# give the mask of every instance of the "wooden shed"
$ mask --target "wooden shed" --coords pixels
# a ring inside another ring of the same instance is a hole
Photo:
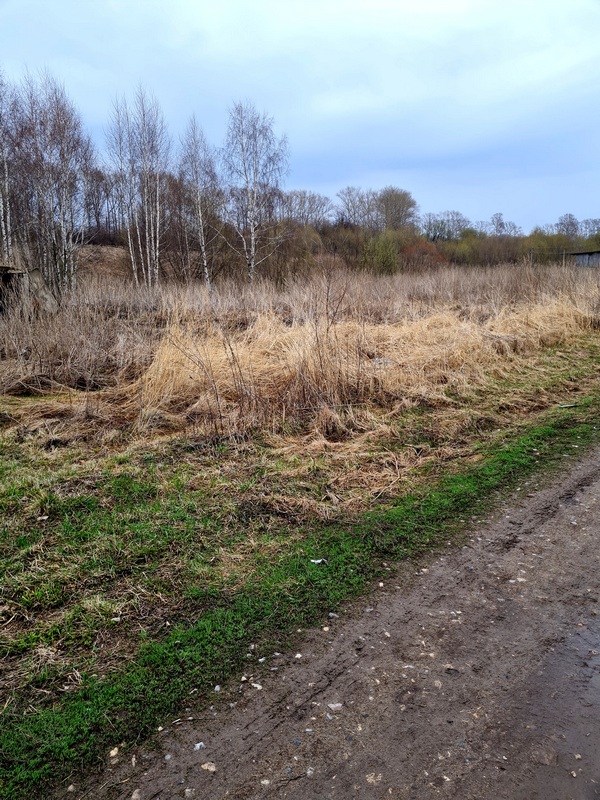
[[[24,292],[28,292],[36,309],[54,313],[58,310],[58,302],[49,288],[40,270],[36,269],[29,271],[20,270],[11,266],[0,264],[0,313],[4,312],[10,300]]]
[[[579,266],[600,267],[600,250],[596,251],[578,252],[572,254],[575,259],[575,264]]]

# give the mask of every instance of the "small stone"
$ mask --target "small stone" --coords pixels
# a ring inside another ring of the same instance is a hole
[[[109,752],[109,756],[110,758],[114,758],[118,755],[119,749],[119,747],[118,746],[114,748]]]
[[[270,780],[268,779],[264,779],[262,780],[261,781],[261,785],[266,786],[270,785]]]
[[[261,684],[257,683],[251,683],[252,687],[260,691],[263,688]]]
[[[339,615],[333,612],[329,612],[328,616],[332,619],[336,619],[339,618]]]
[[[332,712],[336,712],[341,710],[344,704],[340,703],[331,703],[327,705],[329,706],[328,707]]]
[[[302,658],[302,654],[301,653],[297,653],[295,656],[296,659],[300,659]]]
[[[187,798],[191,798],[195,795],[195,790],[191,788],[186,788],[184,792],[184,797]]]
[[[201,765],[202,769],[208,772],[212,773],[216,772],[216,765],[212,762],[206,762]]]
[[[308,767],[306,771],[306,775],[309,777],[311,777],[314,773],[314,768],[310,767]]]
[[[132,793],[131,798],[131,800],[141,800],[142,796],[140,791],[141,790],[137,789]]]
[[[571,771],[571,775],[574,779],[575,777],[576,779],[577,775],[576,771]]]
[[[291,740],[291,743],[296,746],[300,746],[301,744],[301,740],[297,738],[295,738]]]
[[[73,793],[77,790],[76,789],[75,785],[72,784],[67,788],[67,792],[69,793]]]
[[[221,687],[220,685],[216,685],[214,688],[214,692],[219,693],[221,691]]]
[[[194,750],[197,751],[203,750],[206,749],[206,744],[205,746],[204,742],[199,742],[194,745]]]
[[[581,760],[582,758],[581,754],[577,753],[579,754],[575,754],[575,759],[577,760]]]
[[[166,761],[170,761],[172,759],[172,755],[171,754],[167,754],[164,756],[164,760]]]

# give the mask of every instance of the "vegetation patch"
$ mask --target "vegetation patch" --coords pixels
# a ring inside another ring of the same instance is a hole
[[[556,463],[599,438],[597,279],[586,273],[585,286],[572,285],[570,271],[549,272],[546,287],[502,269],[494,277],[483,272],[465,284],[458,272],[339,284],[336,277],[268,296],[255,285],[233,298],[216,293],[200,307],[165,292],[159,314],[145,307],[150,335],[140,352],[121,344],[124,359],[93,360],[109,350],[116,326],[137,313],[133,305],[116,319],[96,301],[95,343],[85,369],[102,390],[72,390],[64,331],[51,320],[39,354],[49,370],[54,354],[60,367],[47,394],[5,395],[1,398],[0,463],[0,620],[1,798],[48,795],[53,781],[99,765],[114,743],[139,741],[190,698],[202,705],[211,691],[276,640],[281,650],[298,626],[312,623],[364,589],[387,565],[447,541],[498,494],[533,470]],[[16,347],[39,334],[37,319],[9,317],[0,320],[0,336]],[[0,371],[5,390],[37,370],[6,345]]]

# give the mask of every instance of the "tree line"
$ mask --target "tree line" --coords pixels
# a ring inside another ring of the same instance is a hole
[[[389,272],[438,263],[492,263],[523,259],[549,261],[572,249],[600,248],[600,219],[579,220],[565,213],[555,224],[525,234],[499,212],[488,221],[473,223],[458,211],[421,214],[412,193],[393,185],[374,191],[350,186],[341,190],[333,200],[316,192],[283,188],[290,160],[287,138],[276,133],[273,119],[250,103],[233,103],[223,144],[217,148],[208,142],[198,121],[192,116],[181,139],[175,143],[157,100],[140,87],[132,98],[115,99],[107,125],[104,151],[99,153],[79,113],[60,82],[48,73],[11,83],[0,74],[0,263],[40,269],[57,294],[76,283],[80,248],[89,243],[125,246],[134,283],[152,287],[166,275],[185,281],[202,280],[209,286],[221,275],[242,276],[251,282],[258,274],[280,277],[311,264],[318,255],[328,255],[349,267]]]

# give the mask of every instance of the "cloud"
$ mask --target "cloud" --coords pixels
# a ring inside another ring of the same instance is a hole
[[[592,217],[596,200],[590,187],[600,179],[595,142],[600,113],[595,97],[600,71],[600,54],[592,32],[600,28],[600,4],[594,0],[461,0],[368,0],[278,0],[220,0],[97,0],[92,4],[71,0],[5,0],[0,5],[0,62],[9,78],[18,79],[26,68],[48,67],[63,82],[99,141],[116,95],[131,96],[140,83],[158,97],[176,139],[193,112],[214,143],[224,135],[228,109],[234,101],[248,99],[274,116],[276,125],[291,141],[293,183],[317,190],[370,180],[382,185],[398,183],[413,192],[421,204],[458,207],[460,200],[443,204],[451,186],[470,204],[479,203],[482,217],[492,208],[513,217],[517,194],[537,181],[546,187],[526,219],[545,222],[560,202],[560,193],[579,194]]]

